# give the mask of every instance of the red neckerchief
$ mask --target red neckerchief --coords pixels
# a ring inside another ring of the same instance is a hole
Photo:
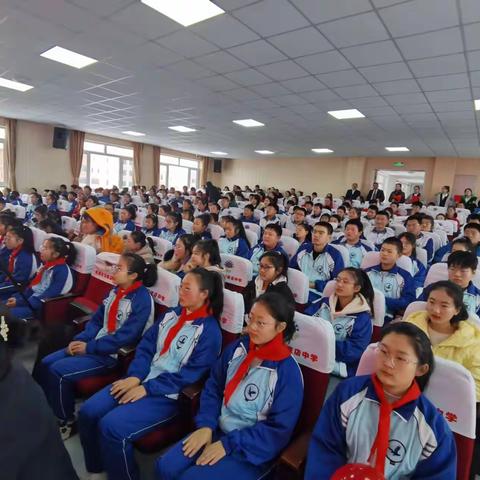
[[[288,347],[285,345],[282,332],[280,332],[268,343],[258,348],[250,339],[249,349],[248,354],[239,366],[235,374],[225,387],[224,394],[224,403],[226,406],[239,384],[247,373],[250,366],[254,359],[257,358],[261,360],[280,361],[289,357],[291,353]]]
[[[372,446],[369,459],[370,464],[374,458],[375,463],[374,468],[383,475],[385,475],[385,463],[389,441],[390,429],[390,424],[392,411],[404,405],[416,400],[420,397],[421,392],[415,379],[411,386],[402,398],[393,403],[387,401],[383,387],[377,376],[374,374],[371,376],[375,392],[380,402],[380,409],[377,433],[375,440]]]
[[[21,245],[12,251],[9,257],[8,265],[8,269],[9,273],[13,273],[15,260],[18,255],[22,249]]]
[[[205,304],[202,307],[188,314],[187,313],[185,308],[183,308],[177,322],[170,328],[167,334],[161,351],[160,356],[169,350],[171,344],[174,339],[178,333],[187,321],[192,321],[201,318],[207,317],[211,315],[210,307]]]
[[[119,304],[120,300],[130,293],[136,290],[142,286],[142,282],[136,280],[131,286],[126,289],[118,288],[115,298],[111,305],[108,313],[107,328],[109,334],[115,332],[116,328],[117,316]]]
[[[67,264],[65,258],[60,258],[53,261],[47,262],[41,266],[36,275],[33,279],[30,284],[30,288],[31,287],[40,283],[42,279],[44,272],[49,269],[55,266],[59,265],[63,265]]]

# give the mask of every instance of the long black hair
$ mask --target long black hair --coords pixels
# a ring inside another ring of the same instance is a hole
[[[221,266],[221,260],[220,253],[217,241],[212,239],[206,239],[204,240],[200,240],[195,243],[194,248],[198,249],[203,255],[209,255],[209,261],[212,266]]]
[[[140,244],[141,248],[145,247],[148,244],[149,247],[154,255],[155,255],[155,246],[153,241],[151,237],[147,236],[142,232],[137,230],[132,232],[131,232],[130,236],[134,242]]]
[[[396,323],[391,323],[382,329],[380,335],[380,341],[388,335],[392,333],[407,336],[413,348],[418,359],[418,365],[423,365],[427,364],[429,367],[428,371],[422,376],[416,378],[417,384],[422,392],[427,386],[435,367],[435,361],[431,343],[428,337],[422,330],[412,323],[406,322],[398,322]]]
[[[240,220],[235,218],[231,216],[225,216],[225,220],[224,218],[225,223],[231,223],[233,226],[235,230],[236,234],[239,238],[243,238],[250,247],[252,247],[246,235],[246,233],[243,224]]]
[[[12,226],[9,231],[10,232],[23,240],[22,249],[29,253],[35,253],[34,246],[33,233],[29,227],[22,225],[17,226]]]
[[[289,262],[288,258],[283,253],[279,251],[272,250],[270,251],[265,251],[261,256],[259,261],[266,258],[270,260],[269,261],[273,266],[276,272],[279,272],[277,278],[282,275],[286,277],[288,272]]]
[[[149,287],[153,286],[157,280],[157,267],[155,263],[151,264],[147,264],[142,257],[134,253],[125,253],[120,256],[127,262],[128,267],[128,271],[130,274],[137,273],[137,280],[142,282],[144,286]]]
[[[183,228],[183,221],[182,216],[180,213],[171,211],[168,213],[167,213],[166,217],[170,217],[173,220],[176,225],[175,230],[175,232]]]
[[[158,227],[158,215],[154,213],[146,215],[145,220],[148,219],[152,220],[153,224],[153,229],[157,229]]]
[[[187,275],[195,275],[199,281],[199,288],[204,291],[208,291],[208,296],[206,301],[210,308],[214,317],[219,321],[220,321],[224,305],[223,280],[220,274],[216,272],[207,270],[204,268],[198,267],[188,272]]]
[[[439,281],[432,284],[426,289],[427,303],[429,297],[432,292],[438,290],[442,290],[453,300],[455,308],[459,310],[458,314],[455,315],[451,318],[450,323],[452,325],[457,325],[461,321],[467,320],[469,317],[469,315],[463,300],[463,291],[461,287],[450,281],[447,280],[443,281]]]
[[[62,239],[58,237],[50,237],[45,241],[49,242],[54,251],[59,254],[59,258],[65,258],[67,265],[72,265],[75,260],[77,255],[77,251],[73,243]]]
[[[359,293],[366,299],[367,303],[370,307],[371,315],[374,316],[374,289],[372,285],[369,277],[365,271],[359,268],[349,267],[345,267],[342,271],[350,274],[353,279],[356,286],[360,287]]]

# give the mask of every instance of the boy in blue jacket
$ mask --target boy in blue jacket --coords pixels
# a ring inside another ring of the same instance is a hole
[[[262,241],[252,248],[249,253],[247,258],[249,258],[252,264],[253,270],[253,276],[256,277],[259,272],[259,267],[260,257],[267,251],[277,251],[284,254],[287,259],[288,256],[282,247],[281,237],[282,235],[282,226],[275,224],[267,224],[262,235]]]
[[[351,219],[346,222],[345,227],[344,236],[333,242],[334,244],[343,245],[348,249],[350,258],[350,266],[357,268],[360,268],[364,254],[374,250],[374,246],[362,238],[363,230],[364,228],[362,222],[358,219]]]

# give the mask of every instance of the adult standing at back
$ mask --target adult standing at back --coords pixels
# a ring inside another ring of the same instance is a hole
[[[465,208],[470,210],[472,213],[475,208],[476,208],[477,198],[473,193],[472,189],[468,188],[464,189],[464,194],[461,199],[461,203],[463,203]]]
[[[215,186],[209,181],[206,184],[206,192],[209,202],[213,202],[217,203],[220,198],[221,198],[222,194],[219,188]]]
[[[395,190],[391,192],[388,201],[390,202],[405,203],[405,194],[402,190],[402,186],[401,183],[396,183],[395,186]]]
[[[383,203],[385,200],[385,196],[384,191],[379,188],[379,184],[376,182],[374,182],[371,190],[369,190],[366,200],[368,202],[374,202],[379,201],[377,202]]]
[[[349,201],[356,200],[361,196],[361,193],[358,188],[358,184],[356,183],[352,183],[351,189],[348,189],[345,195],[345,200],[351,200]]]
[[[435,203],[438,206],[444,207],[455,206],[455,201],[452,196],[450,192],[450,188],[448,185],[444,185],[439,193],[436,194]]]

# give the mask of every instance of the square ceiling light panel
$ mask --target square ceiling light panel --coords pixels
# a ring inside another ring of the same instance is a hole
[[[328,114],[338,119],[347,119],[362,118],[366,117],[359,110],[355,109],[349,109],[347,110],[328,111]]]
[[[241,120],[233,120],[233,123],[235,123],[244,127],[250,128],[253,127],[262,127],[266,125],[253,119],[243,119]]]
[[[33,86],[19,82],[2,78],[0,78],[0,87],[2,87],[22,92],[25,92],[35,87],[33,87]]]
[[[75,68],[80,69],[92,64],[97,63],[97,60],[58,46],[56,46],[39,55],[49,59]]]

